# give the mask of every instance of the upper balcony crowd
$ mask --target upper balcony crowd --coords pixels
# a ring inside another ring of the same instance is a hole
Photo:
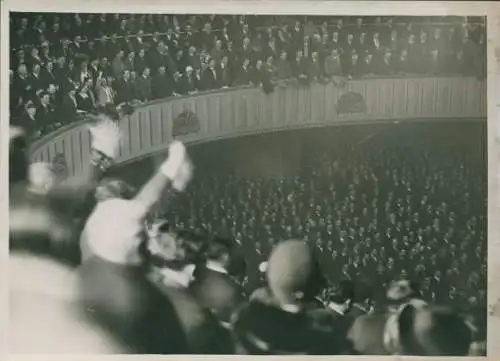
[[[97,14],[38,14],[12,13],[10,19],[10,111],[12,121],[24,126],[35,138],[75,120],[78,113],[92,111],[226,87],[252,85],[271,92],[275,85],[293,83],[305,85],[317,81],[329,81],[339,76],[351,78],[408,74],[433,75],[459,74],[484,78],[486,59],[485,23],[483,18],[476,19],[457,17],[434,18],[412,17],[288,17],[260,16]]]

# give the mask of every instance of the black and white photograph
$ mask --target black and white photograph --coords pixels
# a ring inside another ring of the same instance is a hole
[[[1,121],[9,125],[8,180],[9,207],[8,318],[7,346],[9,354],[166,355],[348,355],[487,356],[488,327],[488,107],[487,14],[455,15],[334,14],[282,13],[217,12],[205,4],[205,12],[131,11],[99,12],[98,1],[94,11],[26,11],[11,11],[2,19],[8,21],[6,65],[8,73],[8,118]]]

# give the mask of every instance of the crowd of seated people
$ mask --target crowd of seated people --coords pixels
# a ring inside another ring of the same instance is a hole
[[[321,251],[321,258],[328,275],[335,279],[344,278],[374,285],[383,285],[398,274],[419,281],[425,298],[467,309],[479,305],[486,306],[486,212],[485,208],[486,178],[481,149],[466,145],[461,152],[456,149],[467,143],[462,129],[455,131],[435,125],[426,129],[415,128],[412,132],[377,136],[365,144],[355,147],[358,130],[350,136],[344,132],[327,132],[330,145],[315,146],[305,158],[300,172],[283,180],[265,176],[232,175],[228,169],[207,171],[198,170],[200,178],[192,183],[184,202],[180,202],[175,211],[166,215],[171,223],[192,229],[207,229],[214,233],[235,236],[243,245],[249,261],[248,288],[253,290],[259,283],[258,266],[266,260],[270,252],[279,241],[292,238],[305,239]],[[205,147],[205,162],[218,157]],[[299,147],[306,135],[296,136],[292,143]],[[468,135],[478,131],[472,128]]]
[[[106,120],[91,127],[92,158],[87,178],[76,184],[56,181],[50,165],[41,163],[27,165],[21,129],[11,129],[11,165],[9,289],[10,351],[25,353],[168,354],[334,355],[339,354],[446,356],[485,355],[485,312],[470,312],[470,306],[483,306],[485,293],[485,209],[486,177],[484,155],[479,142],[468,142],[473,135],[481,136],[475,123],[467,130],[452,124],[440,129],[434,124],[405,133],[380,130],[367,142],[353,142],[353,138],[364,139],[366,127],[357,130],[317,136],[317,147],[305,148],[301,172],[292,177],[272,180],[223,174],[232,167],[215,156],[203,164],[189,157],[183,143],[173,142],[156,172],[136,189],[107,172],[119,150],[120,133],[116,123]],[[80,250],[79,259],[67,264],[69,248]],[[208,180],[203,168],[221,171]],[[363,282],[382,294],[374,298]],[[251,276],[257,268],[263,273],[259,280]],[[76,211],[88,201],[89,212]],[[78,227],[77,215],[83,218],[83,227]],[[244,278],[253,278],[250,288]],[[412,280],[423,281],[419,288]]]
[[[79,113],[117,107],[123,104],[142,102],[226,87],[250,85],[260,86],[266,91],[272,91],[274,85],[290,79],[298,79],[300,84],[328,80],[338,76],[353,78],[365,76],[386,76],[400,74],[459,74],[482,77],[485,72],[485,28],[483,23],[464,18],[425,19],[421,18],[412,19],[372,17],[309,17],[133,15],[129,14],[48,14],[38,15],[15,13],[11,15],[10,102],[10,114],[36,137],[74,121]]]

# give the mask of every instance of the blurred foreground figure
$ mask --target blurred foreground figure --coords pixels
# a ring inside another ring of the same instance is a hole
[[[10,158],[10,251],[25,250],[58,258],[59,260],[75,264],[79,263],[78,240],[79,228],[76,221],[87,198],[94,192],[97,183],[117,155],[120,139],[120,132],[116,124],[107,118],[100,117],[98,123],[89,127],[92,138],[92,148],[90,161],[82,176],[59,180],[51,163],[39,163],[29,164],[27,150],[29,146],[20,132],[15,132],[11,141]]]
[[[63,264],[60,260],[67,261],[68,251],[78,243],[71,243],[74,232],[70,211],[83,193],[92,189],[94,178],[114,156],[113,149],[118,145],[119,137],[115,124],[103,122],[91,129],[93,137],[93,157],[86,177],[75,182],[71,181],[58,184],[49,164],[29,165],[27,150],[29,146],[21,128],[11,127],[10,140],[10,176],[9,180],[10,196],[10,212],[9,303],[9,352],[19,354],[111,354],[123,352],[128,347],[97,325],[92,323],[81,311],[78,284],[73,269]]]
[[[294,240],[279,243],[272,252],[268,262],[267,276],[268,286],[257,290],[251,297],[251,301],[235,315],[232,322],[238,349],[238,353],[267,355],[272,354],[294,354],[298,355],[315,354],[337,354],[342,352],[331,331],[316,328],[306,312],[307,306],[321,290],[325,283],[316,258],[313,251],[306,243]]]
[[[467,356],[472,338],[472,331],[462,318],[447,307],[432,306],[419,302],[414,304],[410,303],[404,305],[396,312],[360,316],[354,323],[350,331],[349,338],[352,342],[355,350],[359,353],[370,355],[404,355],[427,356]]]
[[[189,287],[190,291],[201,305],[211,310],[218,318],[223,323],[229,324],[231,315],[243,301],[243,291],[236,281],[231,277],[230,273],[235,262],[236,255],[235,246],[232,240],[216,237],[209,242],[206,252],[206,261],[195,269],[195,276]]]
[[[196,243],[188,233],[172,233],[161,228],[157,230],[157,245],[147,244],[146,219],[166,188],[172,192],[182,192],[192,177],[192,166],[183,143],[175,142],[170,146],[168,158],[161,166],[159,171],[130,200],[111,195],[100,200],[87,221],[81,237],[81,246],[88,251],[79,270],[84,308],[90,318],[130,346],[129,353],[140,354],[215,354],[230,353],[231,349],[224,338],[227,333],[209,311],[200,307],[187,291],[189,276],[195,254],[187,246]],[[151,264],[155,269],[151,275]]]

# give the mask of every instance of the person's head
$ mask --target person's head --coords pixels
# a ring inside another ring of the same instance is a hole
[[[95,198],[98,202],[102,202],[107,200],[116,198],[121,199],[131,199],[136,192],[135,188],[130,185],[124,181],[116,178],[104,178],[99,184],[96,188],[95,193]],[[95,156],[100,156],[99,154]]]
[[[249,58],[245,58],[243,61],[243,66],[248,67],[250,63],[250,62]]]
[[[130,70],[130,76],[131,80],[135,80],[137,78],[137,74],[136,71],[132,70],[131,72]]]
[[[145,77],[148,77],[150,74],[150,70],[147,66],[143,71],[142,75]]]
[[[180,80],[182,76],[181,72],[177,71],[175,71],[173,75],[175,81],[179,81]]]
[[[389,318],[386,325],[384,338],[390,340],[388,346],[395,346],[391,353],[396,354],[420,356],[465,356],[468,354],[470,345],[472,340],[472,331],[463,318],[454,312],[451,308],[440,306],[416,305],[409,304],[400,308],[397,314]]]
[[[222,42],[221,40],[217,40],[215,43],[215,46],[217,50],[220,50],[222,47]]]
[[[312,60],[314,61],[318,60],[318,53],[316,52],[312,52],[311,55]]]
[[[352,42],[354,38],[353,34],[349,33],[347,37],[348,42],[350,43]]]
[[[215,68],[216,63],[214,59],[210,59],[209,62],[209,66],[211,69]]]
[[[359,57],[358,53],[354,52],[353,52],[351,56],[351,60],[354,62],[356,62],[357,61]]]
[[[367,53],[365,57],[365,59],[367,63],[371,63],[371,62],[373,58],[373,54],[369,53]]]
[[[201,236],[193,232],[185,230],[172,230],[168,223],[160,221],[158,225],[153,224],[152,228],[156,228],[153,232],[149,232],[149,239],[147,247],[154,263],[161,268],[166,267],[181,271],[187,266],[199,264],[203,260],[204,240]]]
[[[250,39],[249,37],[245,37],[243,40],[243,44],[247,46],[250,44]]]
[[[229,59],[227,55],[224,55],[221,60],[221,63],[225,66],[227,66],[229,61]]]
[[[187,66],[185,69],[185,73],[187,76],[191,76],[193,71],[193,68],[191,66]]]
[[[36,109],[35,105],[31,102],[29,102],[26,106],[26,110],[30,117],[35,117],[36,113]]]
[[[384,54],[384,58],[387,62],[388,61],[391,59],[392,55],[393,54],[389,51],[386,51]]]
[[[178,59],[182,59],[184,53],[183,49],[177,49],[176,54],[176,55]]]
[[[128,70],[124,70],[122,74],[123,79],[127,81],[128,80],[130,79],[130,71]]]
[[[160,66],[158,70],[158,71],[160,75],[164,75],[166,73],[166,69],[165,66]]]
[[[400,55],[402,56],[400,57],[404,59],[406,58],[408,54],[408,50],[407,49],[402,49]]]
[[[262,59],[261,61],[260,59],[256,61],[255,67],[258,71],[259,70],[261,69],[263,64]]]
[[[296,54],[296,57],[299,59],[303,57],[303,52],[302,50],[298,50]]]
[[[116,55],[117,60],[118,59],[122,59],[124,56],[124,52],[123,50],[119,50]]]
[[[336,49],[332,49],[331,54],[332,57],[337,58],[339,55],[338,50]]]
[[[50,94],[45,92],[40,95],[40,100],[41,104],[46,106],[49,105],[50,101]]]
[[[344,280],[336,284],[329,290],[327,302],[329,303],[333,303],[334,305],[342,310],[342,312],[347,312],[351,306],[354,301],[355,293],[355,288],[353,282],[349,280]]]
[[[188,51],[190,56],[194,56],[196,52],[196,47],[192,45],[190,46]]]
[[[287,55],[286,51],[282,51],[280,54],[280,58],[281,60],[285,60],[287,59]]]
[[[231,255],[235,246],[234,241],[226,238],[216,236],[210,240],[205,251],[205,256],[208,261],[214,262],[220,265],[226,270],[230,264],[231,260]]]
[[[306,242],[295,240],[287,240],[279,243],[272,251],[268,261],[267,274],[267,279],[270,290],[278,302],[282,305],[295,305],[300,306],[314,298],[325,285],[325,280],[321,272],[320,266],[312,249],[308,246]]]

